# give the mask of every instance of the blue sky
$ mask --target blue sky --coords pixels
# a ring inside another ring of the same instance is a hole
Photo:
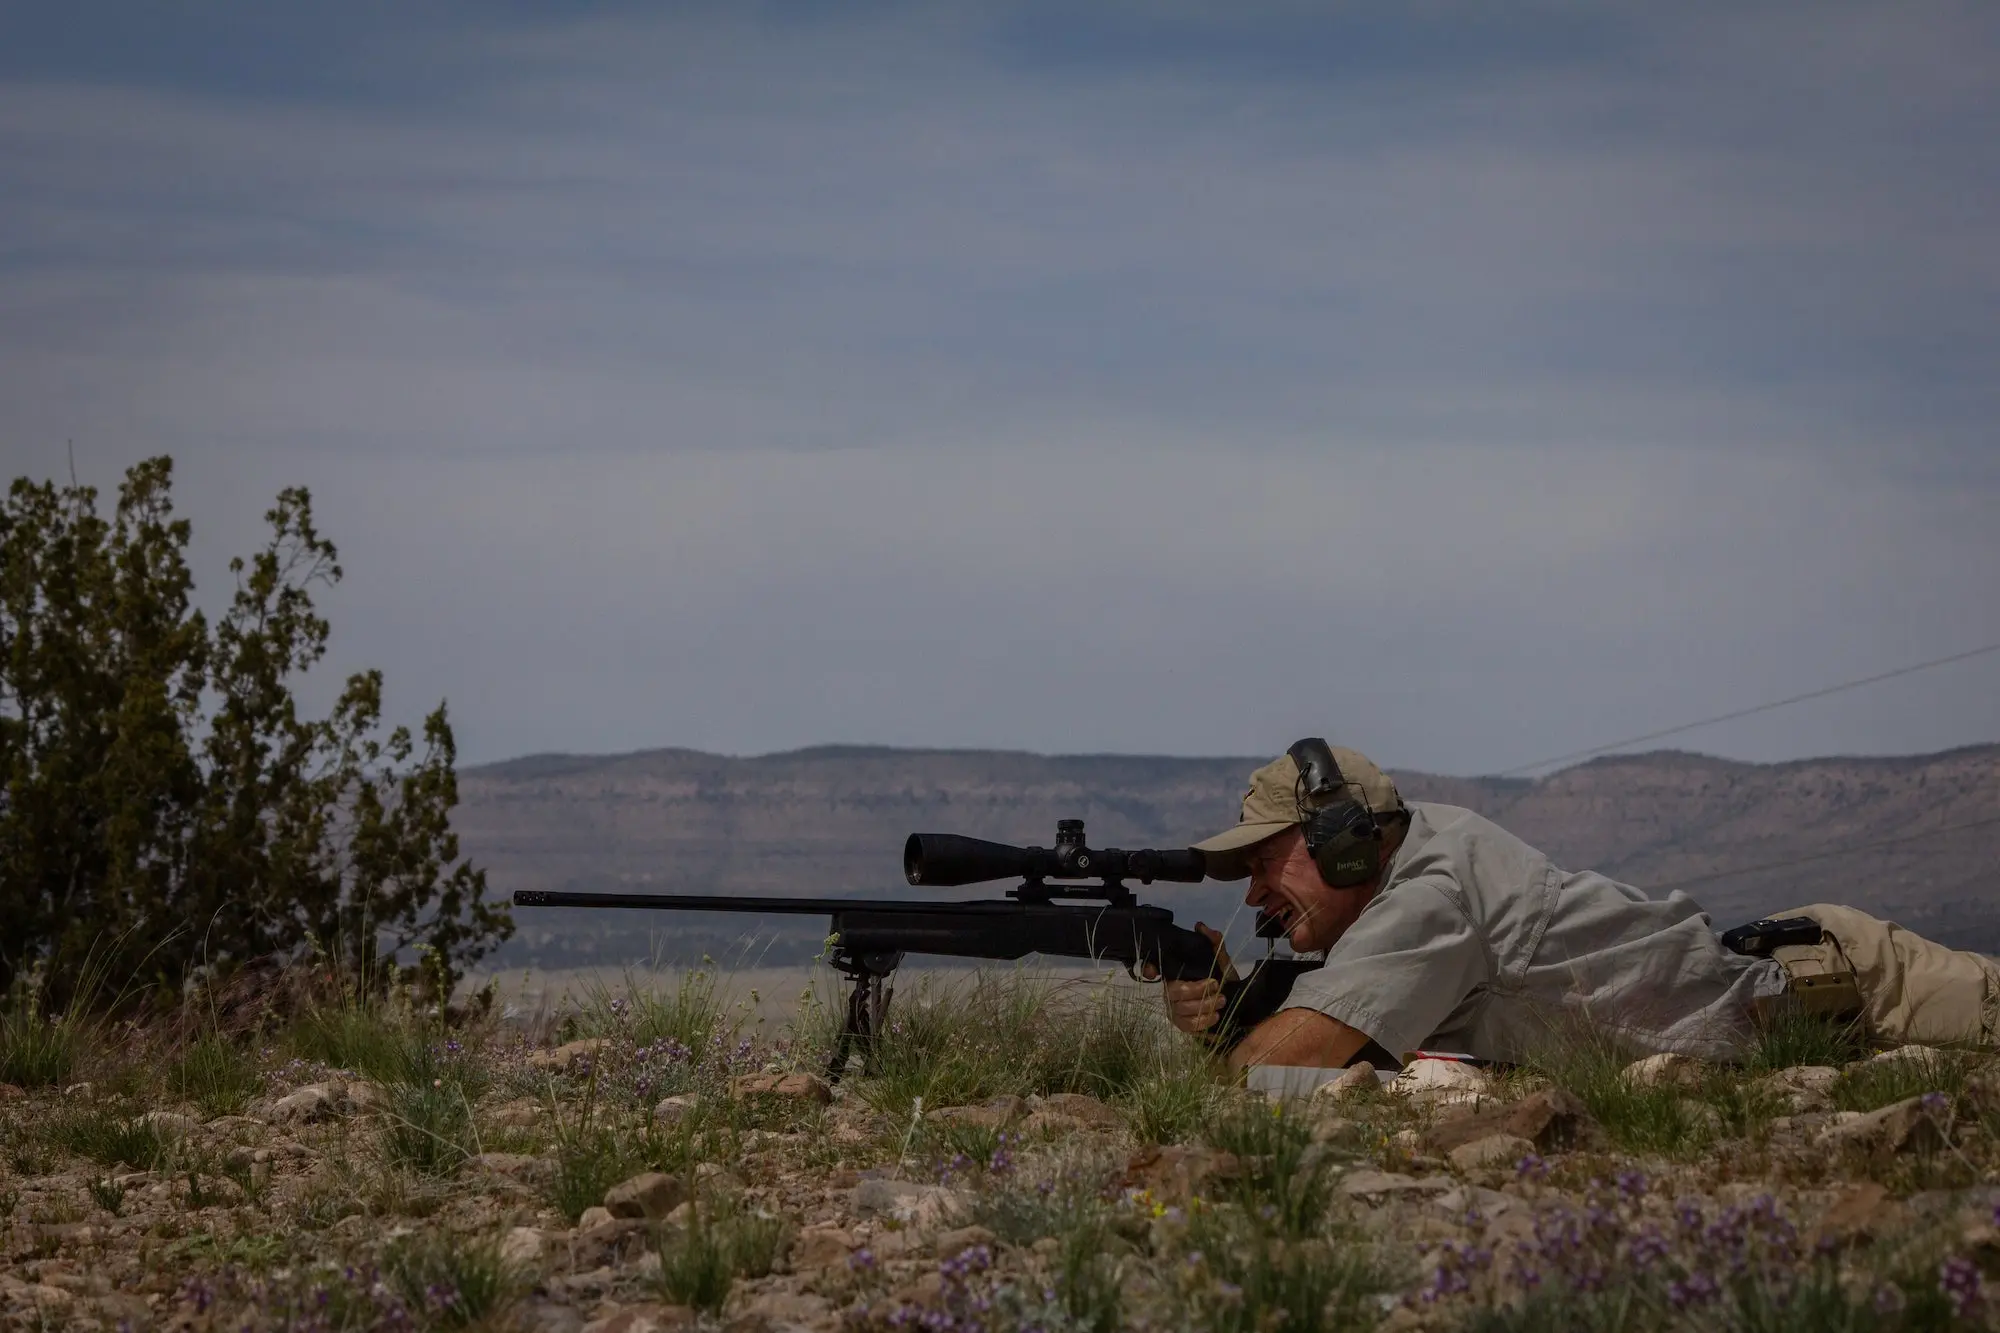
[[[1321,732],[1402,766],[1479,772],[2000,639],[2000,241],[2000,12],[1982,4],[1886,6],[333,6],[81,4],[0,9],[0,449],[7,470],[111,481],[132,458],[172,452],[211,588],[279,485],[309,484],[350,576],[330,598],[338,669],[379,664],[407,715],[449,696],[467,757],[676,744],[744,753],[829,741],[1254,754]],[[1987,658],[1685,738],[1688,745],[1753,759],[2000,740],[2000,659]]]

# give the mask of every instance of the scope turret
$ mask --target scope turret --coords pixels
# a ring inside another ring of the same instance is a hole
[[[1205,869],[1202,854],[1192,849],[1092,849],[1086,845],[1082,820],[1061,820],[1054,848],[1016,846],[952,834],[913,833],[904,844],[904,870],[911,885],[949,887],[1013,878],[1033,884],[1045,880],[1097,880],[1110,887],[1130,878],[1146,884],[1156,880],[1191,883],[1203,880]]]

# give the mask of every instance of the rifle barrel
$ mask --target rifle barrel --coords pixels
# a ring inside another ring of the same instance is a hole
[[[942,914],[985,915],[996,909],[1015,912],[1020,904],[1004,900],[939,902],[846,898],[767,897],[720,895],[609,893],[579,891],[517,890],[511,899],[515,906],[616,908],[749,913],[829,915],[875,911],[906,912],[917,910]]]

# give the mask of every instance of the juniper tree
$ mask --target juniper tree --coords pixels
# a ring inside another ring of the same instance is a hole
[[[251,559],[230,562],[236,589],[212,625],[195,604],[186,555],[191,525],[172,516],[172,461],[156,457],[126,473],[112,517],[99,516],[94,488],[17,479],[0,508],[0,988],[30,969],[42,978],[48,1002],[66,1004],[88,958],[112,978],[180,984],[197,966],[226,971],[251,959],[316,951],[378,988],[422,946],[447,982],[512,932],[505,909],[486,899],[484,873],[463,859],[448,817],[457,799],[454,737],[442,702],[415,734],[403,726],[382,734],[382,675],[371,670],[350,677],[326,717],[303,717],[293,687],[324,655],[330,629],[312,595],[342,577],[334,545],[316,530],[307,490],[285,489],[267,514],[268,541]]]

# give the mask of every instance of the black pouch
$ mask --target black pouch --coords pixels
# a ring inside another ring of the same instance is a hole
[[[1824,941],[1824,931],[1818,923],[1806,917],[1790,917],[1775,919],[1761,919],[1726,931],[1720,936],[1721,944],[1737,954],[1768,958],[1776,948],[1797,945],[1817,945]]]

